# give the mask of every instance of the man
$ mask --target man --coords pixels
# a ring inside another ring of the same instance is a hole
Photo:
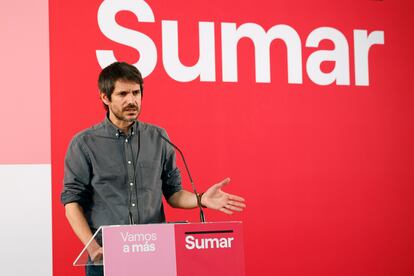
[[[67,219],[81,242],[85,245],[92,237],[94,232],[102,225],[155,223],[165,222],[162,198],[164,196],[169,205],[175,208],[197,208],[197,195],[182,189],[180,174],[175,162],[175,150],[161,136],[168,137],[164,129],[136,120],[140,113],[143,94],[143,80],[139,71],[133,66],[123,62],[115,62],[101,71],[98,82],[100,97],[108,114],[103,122],[79,133],[72,139],[66,155],[65,165],[64,188],[61,195],[61,200],[65,207]],[[221,211],[230,215],[235,211],[242,211],[245,206],[243,198],[225,193],[220,189],[231,181],[227,178],[211,187],[198,197],[204,207]],[[90,259],[94,262],[102,259],[101,241],[92,241],[88,249]],[[87,267],[87,276],[103,275],[102,267]]]

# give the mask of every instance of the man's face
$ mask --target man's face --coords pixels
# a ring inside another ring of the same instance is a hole
[[[141,101],[142,93],[141,95],[140,85],[134,82],[127,81],[123,80],[119,80],[115,82],[115,87],[110,100],[108,98],[105,94],[101,93],[101,98],[103,102],[107,105],[110,113],[109,115],[112,122],[119,127],[122,127],[135,121],[139,114],[141,110]]]

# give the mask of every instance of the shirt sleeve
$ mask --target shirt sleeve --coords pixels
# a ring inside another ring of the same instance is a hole
[[[170,145],[163,140],[163,144],[165,152],[165,159],[163,163],[163,169],[161,177],[162,179],[162,191],[164,196],[167,200],[175,193],[182,190],[181,180],[181,176],[180,171],[176,165],[176,156],[175,149]],[[168,139],[169,138],[165,130],[161,129],[161,134]]]
[[[91,163],[89,158],[79,137],[75,137],[71,142],[68,148],[65,159],[64,170],[64,186],[61,195],[61,201],[63,205],[73,202],[77,202],[84,208],[86,207],[88,202],[90,202],[91,192],[91,188],[90,181],[92,172],[91,171]]]

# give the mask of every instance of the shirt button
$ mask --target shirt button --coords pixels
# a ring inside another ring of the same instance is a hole
[[[133,162],[129,161],[128,160],[128,164],[131,164]]]
[[[133,186],[135,184],[132,182],[131,181],[130,186]]]
[[[125,139],[125,143],[128,143],[128,139]]]
[[[131,207],[135,207],[135,203],[130,204],[133,206]]]

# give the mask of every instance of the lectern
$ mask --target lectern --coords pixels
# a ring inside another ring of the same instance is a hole
[[[212,276],[245,276],[242,226],[242,222],[212,222],[210,223],[150,224],[143,225],[103,226],[95,233],[94,238],[102,234],[103,250],[103,262],[99,264],[92,264],[87,261],[87,248],[91,241],[85,246],[73,265],[104,265],[104,276]]]

